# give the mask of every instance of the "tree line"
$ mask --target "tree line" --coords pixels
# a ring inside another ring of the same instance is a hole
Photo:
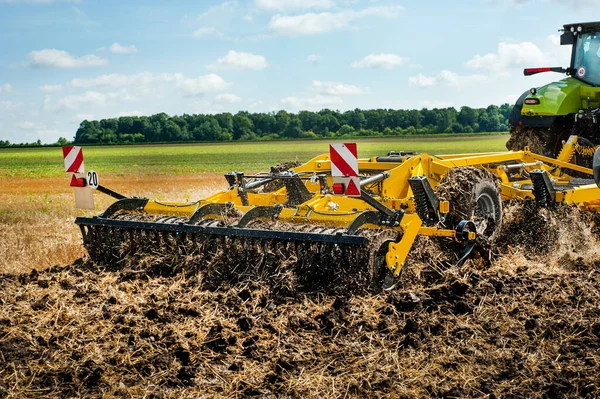
[[[42,147],[63,146],[72,144],[72,142],[61,136],[56,142],[48,144],[43,144],[40,139],[34,142],[11,143],[7,140],[0,140],[0,148],[7,147]]]
[[[242,141],[259,140],[370,137],[465,133],[488,132],[508,132],[508,120],[512,107],[509,103],[499,106],[491,105],[486,108],[474,108],[463,106],[459,111],[451,107],[445,108],[402,110],[384,109],[362,110],[358,109],[342,112],[326,109],[317,112],[303,111],[292,113],[283,110],[269,113],[252,113],[241,111],[235,114],[225,113],[210,115],[201,114],[174,116],[161,113],[150,116],[130,116],[81,122],[73,140],[73,144],[122,144],[203,141],[209,142],[238,140]],[[0,140],[0,147],[17,146],[42,146],[42,142],[12,144],[8,141]],[[72,142],[62,137],[54,145],[65,145]]]
[[[201,114],[174,116],[161,113],[150,116],[129,116],[91,121],[86,120],[81,123],[74,138],[74,144],[121,144],[163,142],[257,140],[366,137],[420,135],[447,133],[499,132],[508,131],[508,118],[512,109],[508,103],[500,106],[491,105],[486,108],[461,107],[460,112],[453,107],[415,110],[399,110],[385,109],[363,110],[358,109],[342,112],[326,109],[317,112],[305,111],[294,113],[283,111],[268,113],[252,113],[241,111],[235,114],[225,113],[210,115]]]

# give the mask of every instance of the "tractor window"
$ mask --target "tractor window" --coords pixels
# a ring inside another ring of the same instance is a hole
[[[595,86],[600,86],[600,32],[592,32],[580,35],[577,40],[573,67],[575,70],[575,75],[578,79]]]

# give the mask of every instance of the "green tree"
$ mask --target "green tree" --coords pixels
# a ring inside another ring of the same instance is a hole
[[[239,140],[243,136],[251,136],[254,132],[254,127],[252,122],[246,114],[242,113],[237,113],[233,118],[233,140]]]
[[[284,130],[283,134],[285,137],[294,138],[298,138],[302,136],[304,132],[301,120],[298,118],[294,118],[289,121],[289,122]]]
[[[161,141],[180,141],[182,137],[181,133],[181,129],[176,123],[171,120],[167,120],[165,123],[164,128],[161,133]]]
[[[337,135],[342,136],[350,136],[354,134],[355,133],[355,129],[351,126],[346,124],[340,127],[337,133]]]
[[[478,112],[474,109],[467,106],[463,106],[457,116],[457,120],[461,125],[465,126],[469,126],[473,127],[478,120]]]

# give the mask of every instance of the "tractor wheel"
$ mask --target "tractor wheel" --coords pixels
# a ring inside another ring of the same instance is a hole
[[[510,137],[506,144],[507,149],[515,151],[519,151],[523,150],[525,146],[529,146],[530,150],[534,153],[550,157],[556,157],[562,148],[561,140],[567,140],[570,134],[572,127],[571,119],[567,117],[557,117],[553,125],[549,127],[521,126],[521,125],[511,126],[510,133]]]
[[[527,145],[532,152],[542,155],[547,155],[546,153],[550,146],[549,141],[551,135],[549,128],[543,128],[517,125],[519,126],[512,126],[510,130],[510,137],[506,144],[507,150],[518,151],[522,151]],[[555,145],[552,142],[552,147]],[[553,147],[551,152],[554,152]]]
[[[459,167],[450,170],[442,180],[436,189],[438,196],[450,202],[450,211],[446,217],[445,223],[448,227],[455,228],[461,220],[469,220],[474,222],[479,236],[490,241],[494,239],[502,223],[502,201],[495,177],[486,169],[471,167]]]

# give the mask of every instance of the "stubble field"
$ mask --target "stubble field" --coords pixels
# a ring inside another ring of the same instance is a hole
[[[600,397],[600,256],[597,217],[570,207],[555,211],[536,209],[529,204],[506,204],[505,223],[490,259],[478,256],[459,267],[451,267],[455,254],[435,240],[420,239],[409,259],[410,267],[399,289],[376,295],[360,292],[284,292],[266,281],[227,282],[216,288],[204,285],[201,270],[192,274],[175,271],[157,273],[130,265],[121,270],[87,261],[73,217],[89,213],[75,210],[67,176],[63,172],[60,148],[0,151],[0,379],[0,397],[131,397],[164,398],[197,397],[266,398],[425,397],[549,397]],[[103,184],[125,194],[177,200],[195,200],[225,186],[222,173],[233,170],[261,171],[276,163],[297,159],[303,161],[328,150],[326,142],[301,142],[297,143],[84,148],[86,166],[99,172]],[[390,150],[412,150],[438,153],[502,151],[506,136],[455,139],[359,141],[359,156],[381,155]],[[97,196],[97,210],[107,207],[111,200]]]

